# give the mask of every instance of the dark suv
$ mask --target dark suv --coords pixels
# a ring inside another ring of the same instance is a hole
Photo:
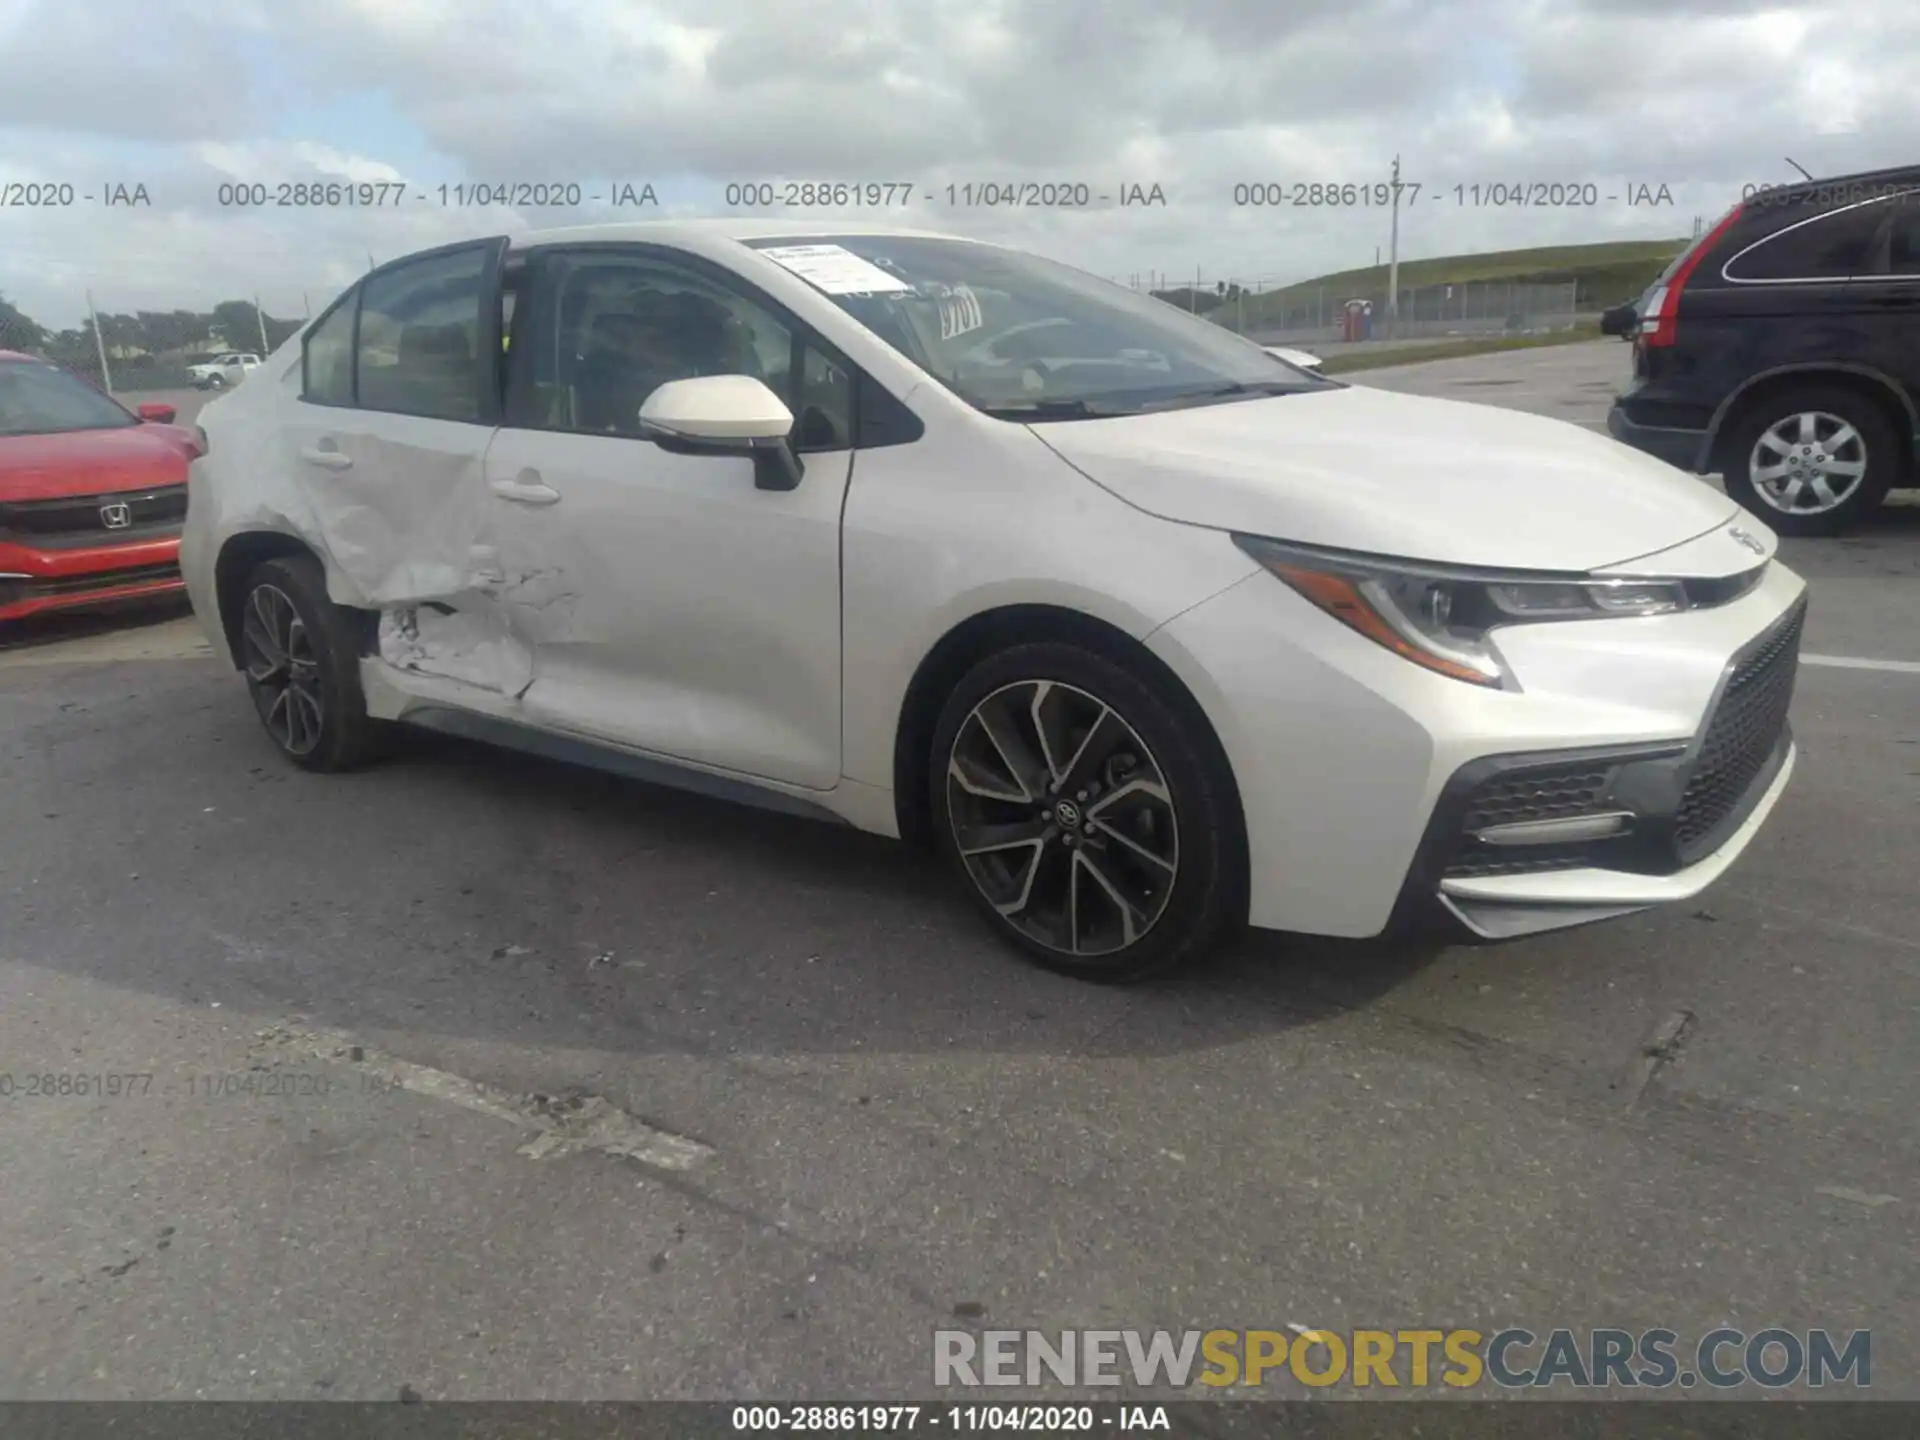
[[[1837,533],[1879,505],[1889,490],[1915,486],[1920,384],[1920,166],[1757,190],[1677,258],[1637,305],[1633,380],[1610,409],[1609,430],[1617,438],[1694,473],[1722,473],[1729,495],[1782,534],[1801,535]]]

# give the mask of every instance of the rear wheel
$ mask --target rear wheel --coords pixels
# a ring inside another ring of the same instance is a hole
[[[1230,778],[1195,720],[1131,670],[1077,645],[1047,642],[1016,646],[982,662],[960,682],[946,704],[933,743],[930,795],[940,849],[995,929],[1046,968],[1090,979],[1122,982],[1198,959],[1230,933],[1245,916],[1241,830]]]
[[[1784,392],[1755,404],[1734,424],[1726,440],[1724,478],[1729,496],[1783,534],[1801,536],[1836,534],[1851,527],[1879,506],[1905,464],[1895,427],[1881,409],[1854,391],[1839,387],[1819,386]]]
[[[321,564],[310,556],[290,556],[264,562],[251,573],[241,603],[241,657],[249,691],[267,734],[285,757],[306,769],[328,772],[352,768],[374,755],[384,737],[384,727],[368,716],[359,677],[357,646],[341,612],[327,597]]]

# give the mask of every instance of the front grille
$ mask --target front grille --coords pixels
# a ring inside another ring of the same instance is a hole
[[[1737,661],[1708,723],[1675,818],[1674,839],[1683,862],[1689,863],[1712,848],[1726,824],[1735,817],[1776,749],[1785,728],[1797,674],[1806,604],[1804,600],[1773,630]]]
[[[148,538],[179,528],[187,513],[187,490],[184,483],[135,492],[113,492],[53,499],[0,503],[0,536],[58,549],[62,542],[95,544]],[[110,529],[102,512],[104,507],[126,505],[128,525]]]
[[[178,563],[170,562],[122,569],[93,571],[74,575],[10,582],[0,582],[0,600],[31,599],[100,591],[128,586],[180,581],[181,573]]]
[[[1494,775],[1474,789],[1465,800],[1458,833],[1444,869],[1446,875],[1456,877],[1503,875],[1567,868],[1589,863],[1593,842],[1531,845],[1523,847],[1490,845],[1473,839],[1474,832],[1493,826],[1575,817],[1603,810],[1616,767],[1592,762],[1533,766]]]
[[[1469,832],[1496,825],[1560,818],[1583,814],[1594,808],[1611,776],[1611,769],[1603,767],[1575,767],[1511,773],[1497,777],[1473,793],[1462,826]]]

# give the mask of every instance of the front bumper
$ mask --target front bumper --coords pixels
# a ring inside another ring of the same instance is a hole
[[[83,609],[170,596],[185,590],[178,562],[178,534],[119,545],[61,549],[40,549],[0,542],[0,623],[40,614]]]
[[[1255,575],[1170,622],[1146,642],[1191,689],[1218,733],[1240,794],[1251,879],[1248,921],[1260,928],[1356,938],[1372,937],[1424,912],[1488,937],[1556,928],[1694,895],[1718,877],[1747,844],[1776,800],[1794,759],[1784,716],[1796,670],[1805,582],[1776,560],[1753,588],[1727,603],[1669,616],[1518,626],[1499,640],[1521,690],[1487,690],[1430,674],[1333,622],[1270,576]],[[1500,825],[1625,813],[1620,829],[1564,837],[1507,830],[1498,845],[1466,836]],[[1733,678],[1762,651],[1776,655],[1765,687]],[[1483,788],[1497,778],[1541,784],[1498,792]]]
[[[1596,868],[1582,868],[1473,879],[1441,879],[1437,894],[1439,904],[1478,939],[1504,939],[1592,923],[1695,897],[1720,878],[1759,831],[1787,786],[1798,752],[1788,739],[1770,779],[1757,786],[1752,806],[1722,845],[1708,856],[1670,875],[1648,875]]]
[[[1616,440],[1691,473],[1703,473],[1701,467],[1708,433],[1704,430],[1643,425],[1631,420],[1617,400],[1609,410],[1607,421],[1608,432]]]
[[[1789,716],[1807,604],[1804,597],[1728,661],[1699,729],[1687,743],[1489,756],[1470,762],[1451,777],[1434,809],[1400,901],[1403,916],[1432,898],[1480,938],[1505,938],[1602,919],[1699,894],[1738,857],[1782,792],[1795,760]]]

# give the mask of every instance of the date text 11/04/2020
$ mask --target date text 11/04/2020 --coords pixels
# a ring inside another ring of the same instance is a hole
[[[954,1432],[1009,1431],[1048,1435],[1103,1431],[1170,1431],[1174,1428],[1164,1404],[1118,1404],[1097,1406],[1089,1404],[971,1403],[952,1405],[856,1404],[762,1404],[733,1406],[730,1428],[736,1433],[909,1433],[921,1430]]]
[[[594,181],[556,180],[446,183],[421,188],[402,181],[305,181],[227,182],[216,187],[215,205],[231,209],[334,209],[393,210],[407,207],[541,209],[598,205],[634,209],[657,209],[662,202],[653,183],[645,181]]]
[[[839,182],[827,181],[758,181],[727,184],[723,190],[722,205],[737,209],[800,208],[856,209],[909,206],[918,202],[945,208],[1063,209],[1101,207],[1168,207],[1166,188],[1158,181],[1024,181],[987,179],[931,185],[902,181]]]
[[[1420,182],[1367,181],[1361,182],[1264,180],[1237,183],[1232,187],[1231,202],[1237,208],[1384,208],[1399,205],[1447,206],[1457,208],[1521,208],[1554,209],[1595,208],[1607,203],[1631,209],[1668,208],[1677,204],[1670,186],[1664,183],[1619,181],[1477,181],[1430,187]]]
[[[44,1071],[0,1072],[0,1102],[69,1099],[155,1099],[166,1101],[221,1099],[291,1099],[356,1094],[385,1094],[403,1088],[398,1081],[368,1072],[345,1077],[323,1072],[287,1071],[269,1069],[165,1076],[150,1072],[100,1072]]]

